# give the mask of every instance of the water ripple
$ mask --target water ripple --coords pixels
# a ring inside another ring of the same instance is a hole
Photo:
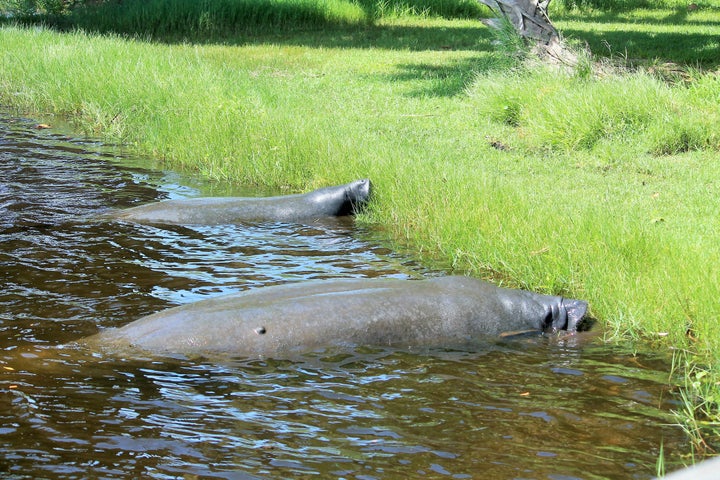
[[[109,210],[165,199],[199,195],[220,187],[141,166],[110,146],[31,128],[30,122],[0,117],[0,334],[0,476],[11,478],[236,478],[508,478],[599,479],[651,478],[661,444],[669,466],[689,451],[681,430],[672,426],[670,410],[676,406],[666,358],[598,344],[572,345],[541,338],[478,345],[476,351],[408,351],[359,347],[355,352],[316,351],[297,361],[230,359],[221,362],[110,357],[61,345],[109,326],[118,326],[159,309],[222,293],[314,278],[362,276],[416,276],[435,273],[368,240],[349,223],[166,227],[106,222],[99,217]]]

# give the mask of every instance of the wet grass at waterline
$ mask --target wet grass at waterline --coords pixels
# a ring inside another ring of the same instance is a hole
[[[221,181],[286,187],[287,191],[301,191],[370,176],[377,189],[372,209],[360,221],[379,226],[401,247],[411,248],[427,258],[507,285],[588,299],[609,336],[650,341],[691,351],[706,365],[720,365],[720,280],[715,267],[720,260],[720,192],[719,131],[720,78],[711,73],[690,69],[675,83],[646,71],[592,75],[525,66],[494,52],[491,34],[477,21],[406,17],[380,20],[370,25],[314,31],[269,33],[239,40],[233,45],[166,44],[76,32],[61,34],[45,28],[0,28],[0,103],[25,114],[55,113],[69,117],[87,134],[105,136],[164,162],[165,167],[188,169]]]

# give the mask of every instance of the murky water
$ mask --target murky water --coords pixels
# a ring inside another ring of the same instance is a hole
[[[165,172],[143,169],[102,144],[35,129],[30,122],[0,116],[0,478],[346,478],[629,479],[652,478],[661,444],[670,470],[690,450],[681,431],[672,424],[670,410],[677,407],[671,393],[667,355],[641,355],[596,343],[582,345],[540,338],[478,345],[474,351],[433,351],[414,353],[399,350],[363,348],[351,353],[315,353],[298,362],[233,358],[220,362],[109,358],[58,347],[65,343],[168,307],[227,292],[313,278],[364,276],[414,277],[437,274],[380,246],[345,221],[311,226],[283,224],[209,227],[154,227],[97,221],[98,213],[166,198],[215,193],[212,186]]]

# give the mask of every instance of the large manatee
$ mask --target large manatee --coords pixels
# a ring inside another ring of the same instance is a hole
[[[664,479],[665,480],[718,480],[720,477],[720,457],[713,457],[715,458],[708,459],[690,466],[655,479],[656,480]]]
[[[266,287],[204,300],[152,314],[118,329],[108,329],[86,339],[85,343],[118,352],[142,351],[163,355],[231,354],[235,356],[279,358],[328,347],[378,346],[425,347],[459,346],[508,331],[527,330],[545,331],[576,330],[587,309],[587,302],[517,290],[504,289],[474,278],[459,276],[450,276],[421,280],[383,279],[359,279],[325,280]]]
[[[322,188],[303,194],[268,197],[205,197],[162,201],[122,210],[111,214],[111,218],[124,221],[141,223],[217,225],[260,221],[299,222],[325,217],[350,215],[359,211],[367,202],[370,196],[371,184],[368,178],[341,185]]]

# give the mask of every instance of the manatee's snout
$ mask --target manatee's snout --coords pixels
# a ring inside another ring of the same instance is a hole
[[[546,297],[545,307],[546,309],[546,316],[543,325],[543,330],[555,333],[564,330],[572,333],[576,332],[587,311],[588,306],[587,302],[580,300],[557,297]]]
[[[347,198],[352,206],[353,212],[357,213],[370,199],[372,187],[370,179],[363,179],[355,181],[350,184],[346,191]]]
[[[584,318],[588,308],[588,303],[581,300],[563,298],[561,302],[562,308],[566,311],[567,319],[566,330],[570,332],[574,332],[578,330],[578,327]]]
[[[365,202],[369,200],[371,192],[372,187],[370,179],[362,179],[355,181],[353,187],[353,192],[358,202]]]

